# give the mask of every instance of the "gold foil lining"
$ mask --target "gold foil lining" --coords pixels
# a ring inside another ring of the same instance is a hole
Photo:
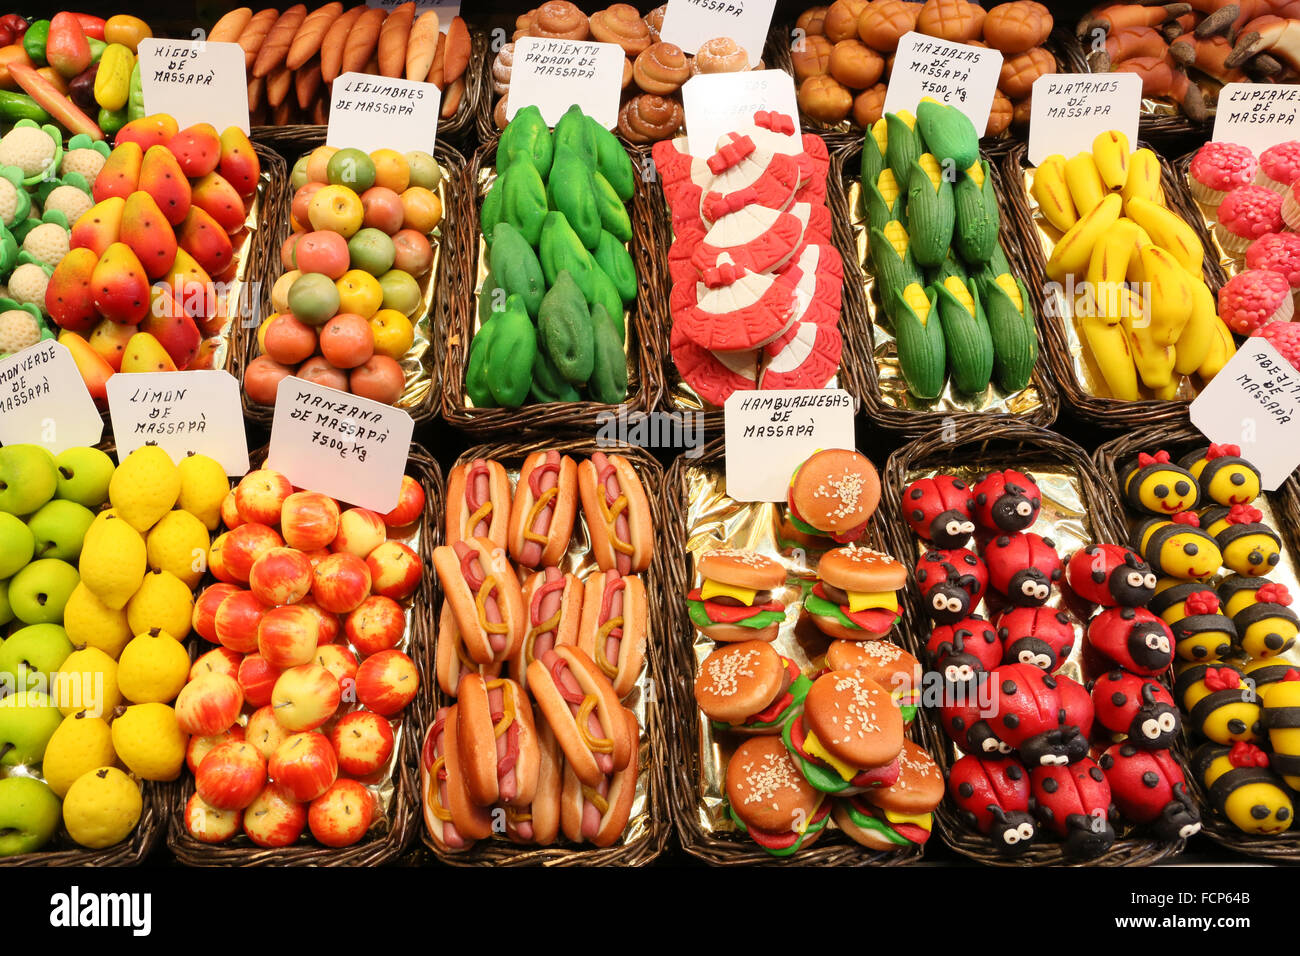
[[[1230,253],[1223,248],[1216,230],[1217,224],[1217,208],[1204,203],[1191,192],[1192,198],[1204,221],[1211,238],[1211,248],[1206,250],[1207,254],[1213,254],[1229,279],[1245,269],[1245,250],[1238,254]],[[1187,181],[1190,192],[1191,178],[1188,172]]]
[[[881,399],[886,406],[912,411],[935,412],[982,412],[1025,415],[1040,407],[1043,403],[1034,382],[1018,392],[1006,393],[994,381],[979,395],[966,395],[956,391],[950,376],[941,395],[935,400],[920,400],[908,391],[899,363],[897,345],[888,318],[875,287],[875,281],[868,260],[869,237],[862,202],[862,185],[855,177],[848,185],[848,198],[852,216],[852,229],[864,280],[863,287],[868,306],[868,320],[872,323],[874,343],[873,356],[876,368]],[[1036,281],[1036,277],[1024,277],[1026,282]]]
[[[1064,288],[1042,276],[1046,314],[1039,316],[1039,321],[1063,323],[1067,346],[1076,377],[1088,394],[1103,398],[1112,397],[1099,368],[1084,340],[1080,318],[1076,314],[1077,302],[1082,298],[1086,280],[1079,278],[1075,280],[1079,291],[1073,296],[1066,294],[1071,287],[1068,282]],[[1063,234],[1048,222],[1040,213],[1039,206],[1031,190],[1034,171],[1032,167],[1023,169],[1023,187],[1044,257],[1048,259]],[[1175,400],[1192,400],[1206,384],[1197,376],[1181,376]],[[1156,396],[1152,390],[1144,385],[1138,377],[1138,397],[1142,400],[1154,400]]]
[[[647,662],[638,678],[634,689],[621,703],[634,712],[641,730],[638,751],[638,775],[635,796],[630,810],[628,823],[616,846],[627,846],[649,837],[651,825],[648,800],[651,752],[645,725],[647,700],[655,694]],[[583,582],[592,575],[602,573],[591,553],[591,540],[581,506],[576,509],[573,533],[567,550],[555,566],[565,573],[572,573]],[[511,485],[512,498],[519,479],[521,461],[511,463],[497,458],[506,469]],[[520,568],[512,562],[522,584],[534,571]],[[659,708],[658,719],[665,720],[666,710]],[[543,717],[535,712],[535,721],[544,721]],[[647,642],[655,639],[653,634],[647,633]],[[658,754],[655,759],[666,760],[666,755]]]
[[[477,270],[471,306],[472,310],[470,343],[481,327],[478,310],[478,300],[488,273],[488,247],[485,238],[480,231],[478,238]],[[623,346],[624,353],[628,358],[628,391],[630,395],[635,391],[640,372],[632,358],[632,344],[637,333],[634,325],[631,321],[631,310],[625,307],[623,314],[625,332]],[[484,166],[479,171],[477,187],[476,203],[480,208],[483,200],[497,178],[495,166]],[[463,408],[474,408],[474,404],[466,392],[463,380],[460,384]],[[536,404],[529,395],[528,404]],[[630,202],[628,213],[632,214]]]

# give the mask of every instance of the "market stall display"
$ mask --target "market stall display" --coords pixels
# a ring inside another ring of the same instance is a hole
[[[668,520],[659,466],[640,450],[578,441],[474,447],[461,456],[449,476],[445,542],[432,556],[443,596],[436,639],[425,646],[426,670],[436,674],[437,687],[425,713],[420,768],[425,842],[442,861],[456,865],[644,865],[662,852],[665,838],[664,747],[665,615],[654,598],[665,586],[659,554]],[[496,762],[482,760],[484,751],[496,754]]]

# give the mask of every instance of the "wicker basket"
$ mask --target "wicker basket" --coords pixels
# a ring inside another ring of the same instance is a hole
[[[1093,453],[1093,461],[1113,499],[1113,510],[1121,519],[1120,530],[1126,539],[1129,528],[1120,501],[1119,485],[1120,469],[1140,452],[1166,448],[1175,461],[1181,454],[1207,444],[1208,440],[1192,426],[1181,423],[1169,423],[1133,431],[1102,445]],[[1188,786],[1201,808],[1204,831],[1209,838],[1224,847],[1247,856],[1274,861],[1300,861],[1300,832],[1291,830],[1270,838],[1246,835],[1213,810],[1201,780],[1191,771],[1187,775]],[[1277,491],[1263,494],[1274,514],[1273,526],[1282,538],[1285,551],[1295,561],[1300,559],[1300,478],[1294,472]]]
[[[687,527],[688,469],[704,467],[724,468],[724,442],[718,438],[704,447],[699,458],[678,457],[669,470],[667,481],[668,508],[672,522],[662,527],[655,562],[661,566],[669,608],[666,642],[671,654],[664,683],[670,703],[668,793],[673,819],[684,851],[714,866],[898,866],[919,862],[925,847],[913,844],[896,852],[873,851],[853,841],[832,825],[814,845],[785,858],[774,857],[742,833],[710,832],[700,822],[702,766],[699,731],[700,716],[693,689],[697,668],[693,627],[685,598],[692,585],[687,543],[692,535]],[[908,735],[936,757],[940,754],[939,733],[928,714],[920,712]],[[869,533],[871,547],[884,548],[880,520],[872,521]]]
[[[967,419],[950,429],[939,429],[898,449],[889,459],[882,481],[884,524],[891,552],[899,557],[916,555],[916,541],[903,516],[901,499],[909,475],[916,470],[949,466],[1026,467],[1042,461],[1073,469],[1092,541],[1117,541],[1118,521],[1115,501],[1090,463],[1086,452],[1076,444],[1048,430],[1017,422],[1003,422],[993,425]],[[1059,843],[1041,839],[1019,857],[1005,858],[994,852],[988,838],[966,824],[948,799],[935,811],[943,837],[955,851],[976,861],[997,866],[1035,866],[1058,865],[1129,866],[1150,864],[1182,853],[1185,841],[1161,842],[1147,836],[1122,836],[1100,857],[1079,864],[1064,857]],[[914,655],[925,660],[925,641],[930,629],[914,581],[909,582],[903,604],[904,631]],[[948,741],[935,752],[946,775],[956,757],[953,747]]]
[[[469,348],[477,327],[477,282],[481,244],[478,216],[482,195],[480,181],[494,165],[497,145],[496,139],[481,146],[468,164],[461,191],[466,197],[465,228],[468,235],[465,253],[457,259],[454,298],[435,336],[435,351],[444,357],[441,388],[441,414],[451,425],[473,435],[484,436],[506,433],[525,435],[552,430],[589,433],[597,427],[600,416],[620,412],[647,412],[655,407],[662,389],[660,361],[656,352],[656,330],[665,307],[658,300],[662,254],[655,247],[648,186],[643,175],[636,176],[636,190],[630,210],[634,236],[630,246],[638,278],[638,296],[630,311],[627,324],[628,396],[619,406],[590,402],[530,404],[517,409],[468,407],[464,387]],[[634,165],[648,161],[648,154],[631,152]]]
[[[1042,46],[1054,55],[1059,73],[1087,73],[1088,69],[1082,48],[1073,33],[1057,26]],[[800,111],[800,123],[803,131],[821,134],[831,151],[856,142],[860,146],[865,131],[849,118],[833,125],[812,118]],[[794,20],[781,27],[774,27],[769,36],[767,47],[768,63],[793,75],[792,48],[796,38]],[[1024,135],[1009,128],[998,135],[982,137],[980,145],[986,157],[1001,155]]]
[[[916,437],[943,423],[971,419],[988,422],[1015,420],[1046,426],[1055,421],[1058,406],[1056,390],[1044,361],[1043,320],[1038,321],[1039,356],[1031,382],[1038,395],[1038,404],[1019,415],[1000,412],[937,408],[930,410],[905,408],[890,404],[884,398],[875,357],[874,317],[882,313],[860,257],[861,226],[857,224],[858,217],[851,207],[850,185],[859,181],[863,142],[859,141],[843,147],[833,154],[828,195],[835,225],[835,239],[844,263],[846,312],[860,318],[865,334],[860,346],[865,353],[862,370],[866,384],[863,405],[866,416],[879,426],[907,437]],[[1014,272],[1031,289],[1038,287],[1041,272],[1027,255],[1015,229],[1004,220],[1000,232],[1001,246]],[[995,194],[1003,208],[1007,208],[1007,187],[995,158],[982,149],[981,156],[988,159]]]
[[[424,388],[398,401],[397,406],[408,412],[417,424],[430,420],[435,413],[442,369],[437,331],[446,324],[446,314],[451,309],[464,251],[468,247],[470,230],[467,198],[463,193],[465,159],[453,148],[439,139],[433,152],[443,170],[444,215],[439,230],[437,261],[431,281],[433,285],[427,323],[427,343],[422,356],[402,361],[409,382],[410,369],[418,365],[427,380]],[[325,127],[307,126],[258,131],[259,142],[271,144],[286,157],[295,157],[324,143]],[[257,332],[260,321],[250,319],[239,332],[238,346],[232,350],[237,357],[231,372],[241,384],[248,365],[260,354]],[[270,289],[281,274],[279,243],[266,250],[263,266],[267,273],[265,298],[262,315],[271,315]],[[275,407],[257,404],[241,389],[245,417],[269,428]],[[286,178],[285,197],[280,221],[283,227],[279,240],[287,239],[292,195]]]
[[[641,773],[645,785],[647,826],[637,839],[605,848],[586,847],[563,843],[547,847],[534,847],[497,839],[482,841],[465,853],[448,853],[435,845],[422,822],[421,794],[416,795],[416,816],[424,844],[440,861],[457,866],[646,866],[664,851],[670,830],[666,799],[670,758],[668,718],[654,692],[645,695],[644,717],[641,723]],[[658,544],[651,567],[643,576],[648,594],[662,594],[667,584],[661,559],[671,545],[661,531],[671,526],[672,512],[663,492],[663,470],[659,463],[639,448],[576,439],[518,444],[504,443],[478,446],[465,451],[457,460],[457,464],[484,458],[497,460],[508,468],[517,468],[531,452],[553,449],[561,453],[585,458],[598,451],[621,454],[630,461],[644,485]],[[669,671],[668,652],[659,637],[666,629],[665,614],[660,603],[652,598],[648,603],[646,663],[650,687],[666,687]],[[421,736],[432,723],[437,709],[455,702],[436,684],[436,646],[431,640],[423,646],[422,673],[429,675],[426,687],[432,692],[421,695]],[[579,506],[575,528],[583,522]]]
[[[1064,318],[1044,320],[1047,298],[1045,279],[1039,282],[1028,283],[1040,320],[1040,331],[1050,372],[1061,392],[1063,404],[1081,419],[1104,429],[1127,429],[1155,423],[1187,421],[1190,402],[1149,399],[1127,402],[1091,394],[1076,370]],[[1013,222],[1018,241],[1029,263],[1031,275],[1046,277],[1047,255],[1032,215],[1028,192],[1022,185],[1027,162],[1027,145],[1018,143],[1005,157],[1002,172],[1007,201],[1006,213]],[[1170,162],[1161,155],[1162,180],[1168,205],[1191,225],[1208,251],[1215,247],[1190,193]],[[1217,262],[1208,254],[1204,269],[1205,280],[1215,294],[1226,279]]]
[[[304,866],[347,867],[380,865],[394,860],[409,846],[420,823],[418,762],[423,725],[421,718],[434,682],[431,668],[425,667],[433,641],[433,615],[426,610],[435,607],[437,587],[431,564],[432,549],[439,543],[444,494],[443,478],[437,461],[418,444],[411,445],[406,471],[419,482],[426,492],[426,504],[419,522],[419,550],[426,569],[408,610],[408,654],[420,672],[421,689],[402,716],[400,748],[394,765],[387,828],[371,829],[359,843],[339,849],[322,846],[306,835],[296,844],[282,848],[264,848],[254,845],[242,833],[226,844],[205,844],[193,838],[185,829],[184,808],[195,787],[192,773],[183,769],[181,780],[172,786],[174,793],[167,817],[167,845],[180,863],[190,866],[250,867],[255,866]],[[213,648],[193,635],[188,645],[192,658]],[[267,446],[250,454],[250,467],[257,468],[267,459]]]

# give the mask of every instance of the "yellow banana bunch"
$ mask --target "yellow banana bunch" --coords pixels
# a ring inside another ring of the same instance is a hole
[[[1066,160],[1061,154],[1055,154],[1046,158],[1035,170],[1031,190],[1043,216],[1053,226],[1062,232],[1066,231],[1078,221],[1078,215],[1074,206],[1065,177]]]
[[[1108,191],[1091,152],[1080,152],[1065,162],[1065,179],[1074,205],[1080,216],[1085,215],[1097,206],[1107,194]]]
[[[1128,295],[1125,284],[1131,258],[1135,254],[1140,230],[1131,220],[1121,218],[1103,234],[1093,247],[1087,273],[1087,282],[1093,298],[1095,316],[1113,316],[1112,324],[1119,323],[1122,296]]]
[[[1161,169],[1158,156],[1150,148],[1141,148],[1130,155],[1128,163],[1128,174],[1121,190],[1121,195],[1126,205],[1133,197],[1137,196],[1164,205],[1164,198],[1161,177]]]
[[[1137,308],[1127,309],[1123,321],[1135,367],[1143,384],[1154,390],[1166,389],[1173,381],[1173,368],[1176,356],[1174,347],[1158,343],[1155,339],[1152,320],[1140,299],[1135,292],[1131,294],[1138,304]]]
[[[1125,290],[1114,313],[1085,318],[1081,323],[1086,343],[1099,369],[1112,397],[1126,401],[1135,401],[1138,397],[1136,370],[1122,316],[1122,312],[1136,310],[1140,315],[1142,302],[1129,290]]]
[[[1135,196],[1125,204],[1125,211],[1128,217],[1146,230],[1154,244],[1169,251],[1186,272],[1194,276],[1200,276],[1202,272],[1204,249],[1194,230],[1176,213],[1148,199],[1139,196]]]
[[[1047,264],[1047,275],[1055,281],[1062,282],[1070,275],[1083,275],[1089,266],[1094,246],[1119,218],[1122,202],[1118,194],[1110,194],[1066,232],[1053,250]]]
[[[1097,134],[1092,144],[1092,156],[1101,179],[1107,189],[1112,191],[1121,190],[1127,183],[1130,160],[1129,144],[1125,134],[1114,129]]]
[[[1179,375],[1190,375],[1196,372],[1208,356],[1211,346],[1218,338],[1217,326],[1224,326],[1217,314],[1217,300],[1204,281],[1198,278],[1192,280],[1193,296],[1193,306],[1189,320],[1177,342],[1177,355],[1174,368]]]
[[[1215,334],[1205,358],[1197,371],[1200,376],[1207,381],[1216,375],[1236,352],[1236,347],[1230,329],[1220,318],[1216,323],[1214,330]]]
[[[1194,294],[1191,276],[1183,269],[1168,251],[1155,244],[1143,246],[1140,251],[1147,311],[1151,322],[1151,339],[1156,345],[1173,346],[1178,342],[1191,316],[1194,302]]]

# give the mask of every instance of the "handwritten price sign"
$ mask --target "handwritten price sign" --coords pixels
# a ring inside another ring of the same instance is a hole
[[[1002,54],[995,50],[944,41],[909,31],[899,42],[883,109],[885,113],[906,110],[914,113],[921,100],[927,97],[959,109],[970,118],[977,131],[986,129],[1003,60]]]

